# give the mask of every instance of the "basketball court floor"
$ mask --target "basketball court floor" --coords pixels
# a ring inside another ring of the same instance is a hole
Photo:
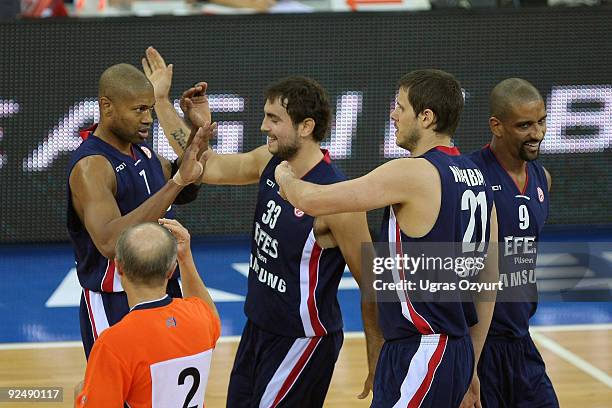
[[[62,387],[64,392],[63,403],[30,403],[0,402],[0,407],[71,407],[73,402],[72,389],[83,377],[85,361],[80,342],[78,322],[78,305],[80,293],[70,246],[66,244],[0,246],[0,323],[0,387]],[[601,408],[612,406],[612,305],[609,301],[612,284],[612,244],[600,243],[594,255],[587,260],[569,250],[567,245],[548,246],[546,252],[539,254],[537,273],[540,287],[541,303],[532,321],[532,334],[546,363],[562,407]],[[224,407],[228,380],[240,333],[245,322],[243,307],[248,269],[249,240],[244,238],[221,240],[194,239],[193,246],[197,265],[216,302],[221,316],[223,336],[215,351],[206,396],[207,408]],[[366,376],[365,346],[360,319],[359,292],[349,272],[345,271],[338,294],[343,314],[346,335],[325,407],[368,407],[370,400],[356,400]],[[558,295],[569,287],[581,289],[571,298]],[[570,242],[572,237],[556,234],[554,240]]]

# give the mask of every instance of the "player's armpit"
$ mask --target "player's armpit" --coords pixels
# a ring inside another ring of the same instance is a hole
[[[246,153],[234,154],[218,154],[210,150],[207,153],[209,156],[207,160],[204,173],[202,179],[204,183],[219,185],[243,185],[256,183],[268,162],[272,157],[265,145]]]

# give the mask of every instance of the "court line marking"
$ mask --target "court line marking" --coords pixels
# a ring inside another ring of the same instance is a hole
[[[551,339],[537,332],[532,332],[531,334],[534,341],[543,347],[547,349],[590,376],[612,389],[612,378],[602,370],[592,365],[583,359]]]
[[[537,326],[530,326],[530,332],[553,332],[576,331],[586,331],[593,330],[591,331],[604,330],[612,330],[612,323],[607,323],[603,324],[585,324],[563,325]]]
[[[82,347],[81,341],[65,341],[61,342],[33,342],[11,343],[0,343],[0,351],[5,350],[45,349]],[[604,330],[612,330],[612,323],[610,324],[594,324],[570,325],[533,326],[531,329],[532,334],[550,332]],[[239,342],[241,336],[222,336],[217,343],[234,343]],[[344,332],[344,339],[364,338],[364,332]]]

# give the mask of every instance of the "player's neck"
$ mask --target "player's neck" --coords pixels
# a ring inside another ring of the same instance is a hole
[[[502,167],[509,173],[513,176],[519,178],[524,176],[526,163],[522,158],[513,156],[511,152],[507,149],[497,143],[495,138],[490,142],[490,148],[494,154],[496,158]]]
[[[134,288],[129,289],[125,287],[130,309],[139,304],[158,300],[162,298],[166,295],[166,291],[165,287],[158,287],[154,288],[144,287],[140,287],[136,289]]]
[[[107,143],[114,147],[119,151],[124,154],[129,155],[131,154],[131,143],[123,140],[117,136],[105,126],[101,122],[95,130],[93,134]]]
[[[324,157],[322,152],[321,152],[319,144],[314,142],[302,145],[296,155],[288,161],[295,173],[296,177],[301,178],[319,163]]]
[[[430,150],[438,146],[442,146],[451,147],[452,144],[450,135],[446,135],[432,134],[434,135],[422,137],[417,145],[411,152],[411,157],[416,157],[420,156],[424,154]]]

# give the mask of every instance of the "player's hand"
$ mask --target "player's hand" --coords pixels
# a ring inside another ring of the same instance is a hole
[[[160,100],[167,99],[169,96],[173,73],[173,64],[167,65],[158,51],[152,47],[148,47],[145,53],[146,56],[142,61],[143,70],[146,76],[152,84],[154,88],[155,99]]]
[[[163,218],[158,220],[159,224],[169,230],[176,239],[178,248],[177,252],[177,256],[178,260],[182,260],[186,257],[191,254],[190,243],[190,235],[187,229],[181,224],[176,220],[172,219],[167,219]]]
[[[179,185],[187,185],[198,181],[203,173],[207,158],[211,156],[208,154],[203,154],[208,150],[208,141],[216,133],[217,127],[216,123],[208,123],[198,129],[192,141],[185,151],[183,155],[180,167],[177,173],[172,179]]]
[[[460,408],[482,408],[480,400],[480,383],[477,375],[474,374],[470,385],[461,403]]]
[[[180,102],[181,110],[185,113],[185,117],[191,122],[192,126],[197,127],[205,126],[204,124],[211,121],[211,115],[209,103],[206,93],[208,84],[205,82],[199,82],[193,87],[185,91],[181,97]]]
[[[362,392],[356,397],[359,399],[363,399],[367,398],[369,394],[373,389],[374,374],[373,372],[369,372],[364,384]]]
[[[283,188],[290,179],[295,179],[295,175],[292,168],[287,161],[283,161],[276,167],[275,172],[275,178],[279,186],[279,194],[283,199],[287,200],[285,192]]]

